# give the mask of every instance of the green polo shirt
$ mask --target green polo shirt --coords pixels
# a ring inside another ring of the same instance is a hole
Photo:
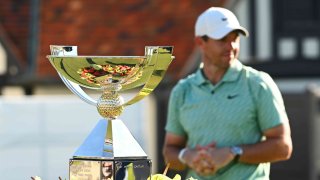
[[[168,117],[166,127],[166,131],[181,136],[187,137],[187,147],[193,148],[197,145],[206,145],[214,141],[217,143],[217,147],[228,147],[236,145],[249,144],[253,144],[263,140],[263,132],[268,129],[276,126],[287,120],[287,116],[281,94],[278,88],[270,76],[265,73],[243,65],[237,60],[233,62],[220,82],[214,85],[207,80],[203,75],[201,69],[184,79],[178,82],[171,93],[169,102]],[[215,176],[202,177],[197,175],[194,171],[190,170],[188,175],[199,180],[204,179],[212,180],[216,179],[231,180],[235,179],[239,180],[258,179],[269,179],[270,163],[252,164],[237,163],[233,162],[228,165],[217,172]]]

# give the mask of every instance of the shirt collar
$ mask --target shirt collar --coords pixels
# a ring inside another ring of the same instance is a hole
[[[237,80],[238,77],[243,67],[242,63],[238,60],[235,60],[230,66],[225,74],[222,79],[221,82],[231,82]],[[204,84],[209,82],[209,80],[204,76],[202,68],[199,68],[196,73],[195,76],[194,83],[199,86],[200,85]]]

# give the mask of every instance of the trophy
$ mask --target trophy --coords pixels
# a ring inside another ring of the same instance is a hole
[[[151,168],[152,162],[124,124],[118,117],[126,106],[133,104],[150,94],[160,82],[162,80],[169,65],[174,58],[172,55],[173,50],[173,46],[145,46],[145,56],[78,56],[77,50],[77,46],[50,45],[51,54],[47,57],[64,83],[70,90],[84,101],[96,107],[99,113],[104,119],[99,120],[95,127],[76,151],[69,162],[69,180],[77,180],[81,179],[86,180],[145,180],[151,176]],[[136,95],[129,100],[125,102],[119,93],[135,88],[140,88]],[[93,100],[81,87],[101,91],[101,97],[97,100]]]

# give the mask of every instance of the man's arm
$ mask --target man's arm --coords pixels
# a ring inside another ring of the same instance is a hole
[[[289,159],[291,155],[292,151],[292,143],[291,139],[289,123],[287,122],[280,125],[269,129],[264,132],[266,139],[264,141],[249,145],[238,145],[243,149],[243,153],[240,157],[239,161],[244,163],[255,164],[266,162],[273,162],[285,160]],[[212,157],[207,159],[208,163],[212,165],[212,170],[205,173],[206,174],[213,174],[219,169],[223,167],[232,161],[235,156],[231,152],[230,147],[223,147],[221,148],[209,148],[208,152],[210,157]]]
[[[166,163],[170,163],[170,168],[177,170],[181,170],[185,169],[186,166],[182,163],[180,161],[178,158],[179,152],[185,147],[186,143],[186,139],[182,136],[180,136],[170,133],[167,132],[165,138],[165,140],[163,150],[163,155]]]
[[[291,157],[292,149],[292,144],[290,128],[288,121],[287,121],[280,125],[266,130],[264,133],[266,140],[263,141],[256,144],[248,145],[240,145],[243,149],[243,154],[240,158],[239,161],[241,162],[250,163],[273,162],[285,160],[289,159]]]
[[[238,145],[243,149],[243,153],[240,157],[239,161],[245,163],[249,163],[254,164],[266,162],[273,162],[285,160],[289,159],[291,157],[292,149],[292,144],[290,128],[289,124],[290,123],[286,122],[282,124],[272,128],[265,130],[264,134],[266,138],[264,141],[254,144]],[[231,161],[230,156],[226,152],[231,153],[230,148],[222,147],[224,148],[213,148],[209,150],[211,156],[211,160],[215,165],[216,168],[220,168],[222,167]]]

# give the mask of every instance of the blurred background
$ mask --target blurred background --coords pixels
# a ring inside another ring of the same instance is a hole
[[[0,5],[0,161],[0,179],[24,180],[36,175],[49,180],[68,177],[68,167],[69,159],[100,118],[95,108],[83,102],[69,91],[58,77],[56,72],[45,57],[50,54],[49,45],[78,45],[78,55],[108,55],[137,56],[144,55],[144,47],[152,45],[173,45],[175,58],[164,79],[153,93],[142,101],[127,108],[121,118],[153,161],[153,171],[162,173],[165,167],[161,153],[166,119],[168,97],[172,88],[179,79],[194,71],[198,67],[200,56],[193,43],[195,19],[200,13],[211,6],[227,7],[237,15],[241,24],[251,32],[249,38],[241,38],[240,60],[245,64],[269,73],[275,80],[283,95],[291,125],[294,150],[292,157],[289,161],[271,164],[271,179],[282,180],[320,180],[320,39],[320,2],[316,0],[201,0],[170,1],[166,0],[97,0],[93,1],[77,0],[64,1],[60,0],[1,0]],[[97,96],[98,92],[87,91],[90,95]],[[131,97],[135,92],[128,92],[124,97]]]

